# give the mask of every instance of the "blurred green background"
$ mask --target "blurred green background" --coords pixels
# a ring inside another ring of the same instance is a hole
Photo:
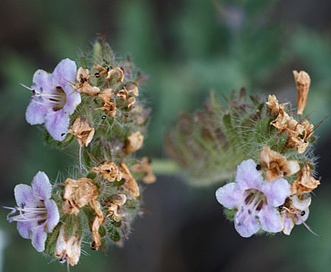
[[[313,79],[306,113],[311,113],[311,122],[316,123],[330,114],[331,92],[331,1],[298,0],[286,1],[240,0],[112,0],[69,0],[43,0],[17,1],[3,0],[0,4],[0,74],[1,176],[0,205],[14,206],[13,189],[17,183],[30,183],[37,170],[44,170],[53,181],[60,171],[65,172],[70,165],[73,154],[64,155],[41,144],[39,131],[25,122],[25,110],[31,94],[18,84],[30,85],[33,73],[40,68],[51,72],[61,59],[68,57],[74,59],[83,51],[87,51],[98,33],[106,33],[107,39],[118,56],[131,55],[135,63],[150,77],[142,89],[143,96],[152,110],[152,120],[142,153],[157,161],[166,159],[163,143],[164,134],[173,126],[179,113],[200,108],[212,88],[220,95],[226,94],[245,86],[249,93],[276,94],[280,101],[291,100],[294,104],[296,93],[292,70],[306,70]],[[135,221],[131,237],[122,248],[113,248],[106,252],[91,252],[86,245],[80,264],[71,271],[198,271],[328,271],[331,266],[331,205],[328,167],[330,163],[330,127],[328,118],[315,132],[320,136],[316,152],[320,157],[318,171],[322,178],[322,184],[313,197],[310,216],[307,222],[320,237],[314,236],[302,226],[296,227],[291,236],[241,238],[222,214],[222,209],[214,198],[215,188],[190,188],[180,175],[167,173],[160,168],[158,172],[158,181],[144,190],[144,216]],[[0,260],[3,271],[65,271],[66,267],[35,252],[30,242],[19,237],[14,224],[8,224],[5,219],[7,211],[1,210],[0,225],[1,233]]]

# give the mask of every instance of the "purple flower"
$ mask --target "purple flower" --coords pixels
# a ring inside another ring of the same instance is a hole
[[[47,176],[44,172],[39,171],[32,180],[32,187],[24,184],[20,184],[15,187],[14,191],[17,207],[12,208],[4,207],[13,210],[7,215],[7,220],[10,222],[17,221],[17,228],[19,233],[23,238],[32,240],[32,244],[37,251],[41,252],[45,250],[45,242],[47,237],[47,233],[50,233],[58,223],[60,218],[57,206],[54,200],[50,199],[52,187]]]
[[[285,179],[280,178],[270,182],[263,179],[261,171],[256,169],[257,165],[253,160],[249,159],[242,162],[237,168],[236,178],[234,183],[227,184],[216,191],[216,197],[219,203],[228,209],[235,209],[234,220],[235,228],[242,237],[249,237],[251,236],[261,229],[267,232],[275,233],[281,231],[283,227],[282,219],[277,207],[284,204],[285,200],[290,194],[290,185]]]
[[[33,83],[31,88],[29,88],[33,93],[31,101],[26,111],[26,121],[32,125],[45,123],[45,126],[50,135],[56,140],[61,141],[65,139],[69,126],[70,121],[69,116],[75,111],[76,107],[80,104],[81,100],[80,94],[74,89],[71,83],[75,81],[77,68],[75,62],[69,59],[64,59],[57,65],[52,74],[48,73],[43,70],[37,70],[33,77]]]

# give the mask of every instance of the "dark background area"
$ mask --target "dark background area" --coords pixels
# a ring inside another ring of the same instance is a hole
[[[313,197],[308,224],[320,236],[316,237],[301,225],[296,227],[290,237],[280,234],[273,237],[259,236],[248,239],[241,238],[235,231],[232,224],[226,221],[221,207],[215,200],[214,193],[217,187],[201,188],[190,187],[184,178],[178,173],[168,173],[165,166],[167,161],[163,139],[164,135],[174,124],[179,113],[200,108],[212,88],[221,96],[245,86],[249,93],[267,94],[274,93],[281,100],[291,100],[294,104],[296,94],[292,70],[305,70],[311,75],[312,81],[306,113],[311,113],[311,122],[316,123],[330,115],[331,89],[331,1],[297,0],[289,1],[235,0],[221,1],[197,0],[163,1],[139,0],[89,1],[85,0],[57,1],[42,0],[16,1],[5,0],[0,2],[0,94],[0,155],[1,180],[0,205],[14,206],[13,189],[17,183],[30,183],[37,170],[44,170],[54,181],[60,171],[65,172],[71,163],[72,154],[63,154],[42,144],[39,130],[25,122],[25,110],[31,94],[18,84],[30,85],[33,73],[40,68],[51,72],[60,60],[67,57],[74,59],[89,48],[98,33],[106,33],[107,39],[118,56],[125,57],[128,52],[136,63],[150,78],[142,88],[143,97],[152,109],[152,120],[142,154],[147,155],[157,162],[157,182],[145,188],[143,203],[144,215],[136,220],[129,239],[122,248],[112,248],[107,252],[91,252],[86,244],[86,253],[81,256],[80,264],[70,271],[286,271],[327,271],[331,265],[331,206],[328,168],[330,164],[330,122],[328,118],[316,131],[319,137],[315,153],[320,157],[317,171],[322,178],[322,183]],[[0,211],[1,246],[2,271],[66,271],[65,267],[35,252],[29,241],[21,238],[16,231],[14,224],[8,224],[5,219],[7,210]]]

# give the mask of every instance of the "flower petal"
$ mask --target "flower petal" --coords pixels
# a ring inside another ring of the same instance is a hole
[[[245,210],[239,211],[241,210],[238,210],[235,215],[234,219],[234,223],[236,231],[243,237],[246,238],[250,237],[257,232],[260,228],[260,227],[257,220],[254,215],[249,213]]]
[[[25,184],[19,184],[15,186],[14,190],[14,194],[16,202],[19,207],[27,205],[29,203],[34,203],[35,201],[35,200],[31,186],[29,186]]]
[[[268,232],[275,233],[282,231],[283,227],[283,224],[280,213],[274,208],[269,205],[264,205],[261,210],[259,214],[259,219],[261,227],[261,229]]]
[[[236,179],[236,181],[239,185],[242,190],[251,189],[258,189],[262,186],[263,182],[264,181],[260,170],[259,172],[256,168],[257,165],[251,158],[240,163],[237,168]]]
[[[45,231],[44,230],[44,224],[41,224],[33,229],[32,232],[31,237],[31,241],[34,248],[39,252],[43,252],[45,249],[45,244],[47,237],[47,235]]]
[[[286,213],[283,213],[282,217],[283,223],[283,233],[286,235],[290,235],[291,232],[294,226],[294,224],[293,219],[286,216]]]
[[[290,194],[290,186],[288,182],[284,179],[282,177],[271,182],[265,182],[262,187],[261,190],[265,195],[267,198],[268,204],[274,207],[277,207],[283,204],[284,204],[285,200]]]
[[[229,183],[219,188],[216,192],[216,198],[218,202],[226,208],[231,209],[232,209],[239,206],[243,199],[243,194],[241,190],[239,188],[238,184],[234,183]]]
[[[65,86],[64,90],[66,93],[66,103],[63,108],[63,111],[69,115],[73,113],[78,105],[81,103],[81,97],[79,93],[74,89],[70,86]]]
[[[32,188],[34,195],[45,201],[49,199],[51,197],[51,193],[52,187],[47,176],[44,172],[40,171],[34,176],[32,183]]]
[[[69,120],[69,115],[65,113],[64,113],[63,109],[58,111],[52,112],[47,115],[45,119],[45,126],[50,135],[56,140],[61,141],[63,141],[68,131],[70,118]]]
[[[35,90],[36,93],[44,93],[42,92],[48,93],[53,89],[52,80],[52,75],[47,72],[43,70],[40,69],[36,71],[33,76],[33,84],[31,88]]]
[[[30,222],[17,222],[17,229],[19,233],[21,236],[22,237],[26,239],[30,239],[31,237],[31,230],[32,228],[37,226],[37,223],[32,221],[28,221]]]
[[[44,123],[45,119],[45,117],[49,111],[50,109],[46,107],[43,104],[39,103],[34,99],[32,99],[26,110],[25,116],[28,123],[32,125],[40,124]]]
[[[66,92],[65,87],[68,84],[75,81],[76,75],[77,67],[75,62],[67,58],[59,62],[57,66],[55,68],[52,74],[53,87],[61,86],[60,87]]]
[[[47,220],[45,224],[47,229],[45,230],[48,232],[52,232],[55,226],[58,224],[60,217],[59,213],[58,208],[55,201],[54,200],[50,200],[45,202],[45,206],[47,210]]]

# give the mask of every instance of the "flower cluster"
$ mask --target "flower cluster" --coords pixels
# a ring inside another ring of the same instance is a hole
[[[234,175],[234,181],[226,183],[216,191],[216,199],[224,207],[227,218],[234,221],[235,230],[243,237],[249,237],[257,233],[274,233],[283,232],[286,236],[290,234],[295,225],[303,224],[314,233],[305,222],[308,218],[311,201],[311,192],[320,184],[320,180],[314,177],[316,160],[313,153],[313,143],[317,137],[313,135],[315,126],[302,116],[307,100],[310,83],[310,78],[307,73],[294,71],[294,77],[297,89],[297,116],[292,109],[290,103],[279,103],[275,95],[269,95],[266,102],[262,100],[257,96],[250,96],[251,103],[247,102],[245,90],[241,90],[239,96],[233,94],[231,98],[227,100],[228,104],[227,108],[220,106],[213,93],[203,110],[191,115],[181,115],[176,130],[169,134],[167,140],[169,154],[173,156],[189,174],[189,180],[195,185],[207,185],[213,183],[224,182]]]
[[[73,145],[77,147],[78,167],[73,167],[71,176],[62,181],[59,180],[52,186],[46,174],[40,171],[34,178],[31,186],[20,184],[15,187],[15,198],[18,206],[9,209],[8,222],[16,221],[19,234],[24,238],[31,239],[32,244],[37,251],[45,253],[73,266],[79,262],[82,244],[88,242],[93,250],[103,249],[112,244],[121,244],[128,236],[132,222],[139,211],[141,199],[140,186],[137,179],[150,183],[156,180],[152,172],[150,162],[144,158],[140,160],[132,156],[134,152],[142,148],[144,137],[149,120],[149,110],[145,108],[139,96],[139,86],[146,78],[140,71],[135,69],[130,59],[117,62],[110,47],[104,40],[98,40],[94,43],[92,56],[82,55],[80,67],[75,62],[69,59],[62,60],[51,74],[39,69],[34,75],[31,88],[24,86],[32,92],[32,97],[26,112],[26,121],[33,125],[45,125],[45,142],[62,149]]]

